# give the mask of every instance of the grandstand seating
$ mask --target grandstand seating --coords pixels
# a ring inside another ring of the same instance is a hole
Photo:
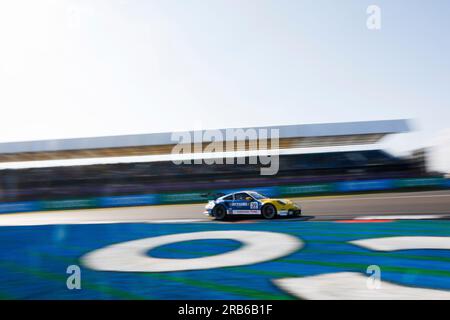
[[[78,166],[5,170],[0,170],[0,202],[42,199],[55,199],[110,195],[210,189],[212,185],[216,188],[264,186],[323,181],[338,181],[350,179],[367,179],[373,177],[382,178],[417,176],[421,174],[411,161],[395,157],[381,150],[371,150],[367,151],[356,151],[304,154],[280,155],[279,172],[274,176],[260,176],[260,164],[249,164],[247,158],[244,164],[223,165],[219,164],[208,165],[204,164],[183,164],[177,165],[168,161],[136,163],[125,163]]]

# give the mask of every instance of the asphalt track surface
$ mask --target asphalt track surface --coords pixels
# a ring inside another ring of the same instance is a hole
[[[354,217],[388,215],[441,215],[450,214],[450,191],[437,191],[398,193],[384,193],[357,195],[336,196],[301,198],[290,198],[302,206],[303,214],[303,219],[322,221],[340,219],[350,219]],[[76,223],[132,222],[164,221],[190,220],[197,222],[210,220],[202,214],[205,204],[184,204],[180,205],[173,205],[128,207],[101,209],[71,210],[31,213],[0,214],[0,225],[21,225]],[[255,219],[255,217],[241,216],[230,220],[239,222],[243,219]]]
[[[450,191],[353,195],[340,197],[295,198],[303,206],[304,216],[300,218],[268,220],[260,219],[238,218],[223,222],[214,221],[202,215],[204,204],[155,206],[7,214],[0,215],[0,299],[346,299],[450,299]],[[67,268],[74,265],[81,268],[81,289],[69,290]],[[374,269],[380,268],[380,282],[369,282]]]

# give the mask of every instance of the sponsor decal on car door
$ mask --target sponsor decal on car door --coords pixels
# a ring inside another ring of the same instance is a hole
[[[234,200],[232,204],[232,210],[234,214],[259,214],[259,203],[248,194],[246,193],[238,193],[234,195]]]
[[[239,200],[241,201],[236,201],[235,206],[233,206],[233,213],[238,214],[260,214],[259,207],[259,203],[256,201],[249,201],[243,200],[245,201]]]
[[[234,214],[244,214],[248,212],[250,208],[249,206],[249,202],[245,200],[235,200],[232,204],[232,209]]]

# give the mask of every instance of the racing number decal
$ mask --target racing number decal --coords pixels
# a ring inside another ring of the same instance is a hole
[[[298,238],[290,235],[272,232],[248,231],[208,231],[204,232],[185,233],[154,237],[115,244],[90,252],[81,258],[83,264],[92,269],[102,271],[135,272],[163,272],[207,269],[254,264],[280,258],[303,248],[303,242]],[[281,289],[297,297],[305,299],[450,299],[450,291],[409,287],[381,281],[381,289],[372,289],[367,286],[367,277],[359,273],[351,272],[339,272],[314,276],[276,279],[272,281]],[[170,259],[156,258],[146,255],[150,250],[163,245],[186,241],[208,239],[231,239],[244,243],[241,247],[235,250],[221,254],[199,258],[185,259]],[[411,249],[450,249],[450,237],[392,237],[387,238],[363,239],[349,242],[371,250],[389,251]]]
[[[257,210],[258,208],[258,203],[256,202],[251,202],[250,205],[250,210]]]

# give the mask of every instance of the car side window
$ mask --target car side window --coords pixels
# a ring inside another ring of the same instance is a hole
[[[246,200],[247,197],[249,197],[249,195],[245,193],[239,193],[235,194],[235,200]]]
[[[229,195],[231,196],[228,196],[222,199],[228,201],[234,200],[233,199],[233,195]]]

